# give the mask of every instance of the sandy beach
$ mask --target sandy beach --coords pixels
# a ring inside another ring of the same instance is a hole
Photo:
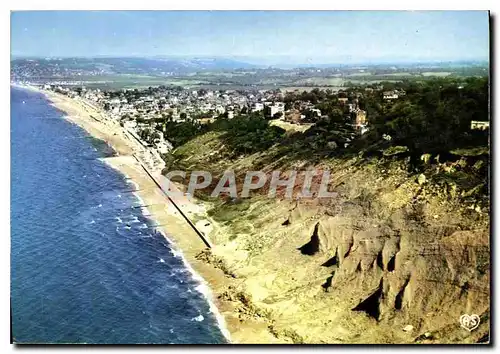
[[[21,86],[27,89],[35,90],[45,95],[55,107],[66,113],[67,120],[83,128],[92,136],[105,142],[115,150],[118,156],[101,159],[106,163],[132,180],[137,186],[136,195],[141,199],[145,206],[143,212],[156,223],[158,228],[172,244],[176,254],[182,257],[188,268],[192,270],[193,276],[199,280],[201,284],[200,289],[207,298],[223,332],[231,343],[278,343],[282,342],[269,332],[269,324],[263,319],[253,319],[246,316],[241,316],[241,302],[229,299],[224,295],[228,289],[232,288],[242,281],[229,276],[219,269],[197,257],[202,252],[208,248],[201,238],[178,211],[178,207],[187,218],[197,215],[196,227],[210,240],[210,231],[213,226],[213,221],[200,220],[200,211],[204,207],[186,198],[174,199],[176,206],[168,199],[153,179],[155,174],[159,175],[160,171],[153,172],[153,176],[147,173],[134,155],[140,148],[140,144],[129,136],[118,123],[106,121],[99,110],[81,101],[55,93],[41,90],[31,87]]]
[[[333,171],[332,179],[342,196],[322,204],[319,199],[300,202],[277,198],[272,201],[257,197],[230,213],[209,203],[165,193],[161,187],[161,161],[147,158],[147,148],[118,124],[105,120],[99,109],[80,100],[42,91],[59,108],[66,113],[66,118],[116,149],[116,156],[101,159],[137,184],[136,194],[145,206],[143,211],[172,244],[174,256],[182,258],[200,284],[197,288],[204,294],[231,343],[392,344],[427,343],[431,344],[484,343],[489,340],[490,323],[489,262],[489,215],[486,210],[470,213],[470,206],[462,206],[464,200],[435,183],[421,184],[420,176],[409,174],[406,160],[393,161],[387,170],[386,160],[364,161],[358,157],[319,162],[316,166]],[[218,135],[205,134],[183,144],[178,157],[194,166],[205,162],[223,145]],[[269,163],[270,154],[261,157],[256,152],[251,163],[246,158],[232,162],[230,167],[235,170]],[[464,312],[481,315],[480,326],[473,332],[464,329],[459,322]],[[411,210],[404,209],[418,197],[422,199]],[[437,162],[438,169],[450,168],[448,164]],[[457,283],[457,274],[464,278]]]

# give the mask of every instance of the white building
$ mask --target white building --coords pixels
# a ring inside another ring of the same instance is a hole
[[[225,108],[221,105],[217,105],[215,108],[216,113],[221,114],[225,112]]]
[[[284,103],[277,103],[271,106],[270,107],[270,113],[271,117],[274,117],[276,113],[281,113],[282,118],[284,116],[285,106],[284,108]]]
[[[132,121],[125,121],[124,123],[124,127],[127,129],[131,129],[136,127],[137,126],[137,122],[134,120],[130,120]]]
[[[489,129],[489,121],[471,121],[471,130],[484,130]]]
[[[263,103],[254,103],[252,106],[252,112],[262,111],[264,108],[264,107]]]
[[[168,153],[171,149],[165,142],[161,142],[157,144],[156,143],[156,147],[159,153],[164,154]]]
[[[385,91],[383,94],[383,99],[388,100],[393,99],[397,99],[399,97],[397,93],[394,91]]]
[[[310,111],[316,115],[318,117],[322,116],[321,115],[321,110],[315,108],[311,108]]]

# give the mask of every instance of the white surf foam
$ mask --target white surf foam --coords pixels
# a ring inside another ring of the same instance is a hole
[[[224,317],[220,313],[213,300],[213,295],[205,280],[195,271],[187,261],[181,251],[177,250],[174,250],[174,244],[163,231],[159,230],[159,231],[168,242],[172,253],[175,257],[179,257],[182,261],[186,269],[191,273],[192,279],[193,279],[200,284],[194,288],[204,296],[208,303],[210,311],[214,316],[217,322],[219,328],[226,339],[231,343],[230,335],[225,322]]]
[[[125,182],[132,184],[135,188],[135,190],[138,190],[139,189],[139,185],[134,181],[130,179],[129,179]],[[128,176],[125,178],[129,178]]]
[[[201,315],[195,317],[191,319],[191,321],[195,321],[200,322],[204,320],[204,319],[203,315],[199,314]]]
[[[144,200],[136,193],[138,192],[133,192],[133,194],[139,202],[139,203],[140,206],[144,206],[145,204]]]
[[[182,258],[182,256],[181,252],[174,249],[175,248],[170,247],[170,251],[175,258]]]
[[[138,194],[139,193],[134,192],[133,194],[139,202],[138,205],[141,206],[140,210],[142,215],[150,215],[150,213],[148,209],[145,205],[146,205],[144,201]],[[136,184],[136,188],[137,190],[137,186]]]
[[[214,316],[218,326],[224,336],[228,342],[231,342],[230,335],[225,322],[224,318],[220,313],[214,302],[212,293],[204,279],[195,271],[187,261],[181,251],[174,249],[173,243],[162,230],[157,230],[168,242],[168,248],[170,249],[173,256],[181,259],[185,267],[191,274],[192,279],[200,284],[194,288],[207,300],[210,311]],[[145,204],[142,198],[135,192],[133,194],[138,200],[140,205],[144,206]],[[135,189],[139,189],[139,185],[131,179],[126,182],[134,185]],[[142,209],[144,215],[144,209],[149,214],[147,207],[140,208]]]
[[[141,212],[143,216],[147,216],[151,215],[147,207],[146,208],[145,206],[141,208]]]

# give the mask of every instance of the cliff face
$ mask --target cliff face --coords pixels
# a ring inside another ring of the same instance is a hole
[[[408,173],[408,161],[395,159],[382,161],[353,158],[318,162],[315,167],[333,170],[330,186],[339,196],[330,199],[300,200],[270,199],[259,194],[238,203],[207,203],[209,218],[214,226],[209,236],[216,247],[199,256],[235,278],[234,285],[219,297],[221,301],[231,301],[241,305],[240,317],[255,317],[267,322],[269,331],[283,342],[310,343],[471,343],[488,341],[489,332],[490,270],[489,217],[487,204],[477,205],[463,202],[464,191],[434,183],[428,178]],[[230,162],[219,162],[219,169],[229,167],[238,170],[263,160],[261,155]],[[462,314],[480,315],[480,325],[472,331],[461,328],[459,320]],[[208,153],[193,152],[190,164],[202,161],[210,166],[210,158],[204,155],[218,150],[210,149]],[[282,161],[276,160],[267,167],[286,166]],[[303,167],[303,162],[294,161],[286,167]]]

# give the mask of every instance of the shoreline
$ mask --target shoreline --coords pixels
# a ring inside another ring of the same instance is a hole
[[[254,344],[467,344],[488,342],[490,330],[489,259],[489,215],[481,208],[480,197],[473,197],[474,205],[469,205],[457,194],[437,183],[419,183],[420,175],[409,173],[406,159],[389,162],[385,158],[366,161],[358,156],[320,162],[315,165],[334,169],[335,186],[343,195],[340,200],[327,203],[302,203],[279,200],[267,203],[255,198],[246,206],[225,210],[205,201],[163,193],[156,180],[163,180],[158,171],[162,164],[151,162],[146,153],[134,153],[133,143],[141,145],[133,131],[127,131],[112,121],[99,122],[97,118],[104,110],[82,101],[48,92],[54,105],[69,114],[65,117],[114,148],[118,156],[101,159],[136,183],[138,196],[157,227],[163,227],[165,238],[173,245],[171,254],[184,256],[183,260],[204,280],[196,291],[207,291],[208,305],[214,305],[229,333],[231,343]],[[205,134],[183,145],[179,157],[193,166],[203,165],[220,148],[221,140],[218,134]],[[482,317],[477,331],[466,333],[457,321],[466,310]],[[231,162],[233,168],[266,163],[274,153]],[[450,164],[438,162],[425,170],[429,181]],[[435,288],[436,279],[432,274],[441,274],[443,286]],[[467,270],[457,283],[456,271]],[[201,240],[205,235],[211,242],[206,246]],[[89,112],[89,107],[102,112]],[[223,154],[215,162],[223,162]]]
[[[197,256],[207,249],[200,237],[180,214],[172,202],[163,193],[157,185],[153,176],[148,175],[134,155],[138,144],[130,138],[119,124],[114,122],[101,122],[91,114],[101,115],[102,113],[77,100],[52,92],[45,91],[29,85],[10,84],[11,86],[39,93],[49,100],[53,106],[64,113],[64,119],[79,126],[92,136],[105,142],[115,151],[117,156],[99,159],[131,180],[138,188],[134,193],[144,206],[142,210],[146,209],[148,218],[158,225],[157,229],[165,238],[172,248],[173,256],[180,255],[183,262],[195,281],[201,284],[196,288],[206,299],[219,328],[229,344],[268,344],[282,342],[271,334],[268,327],[270,323],[248,319],[242,319],[239,315],[241,302],[220,298],[228,289],[242,281],[229,276],[220,269],[201,259]],[[187,202],[180,206],[182,212],[188,216],[199,215],[200,205]],[[201,231],[210,238],[209,229]]]

